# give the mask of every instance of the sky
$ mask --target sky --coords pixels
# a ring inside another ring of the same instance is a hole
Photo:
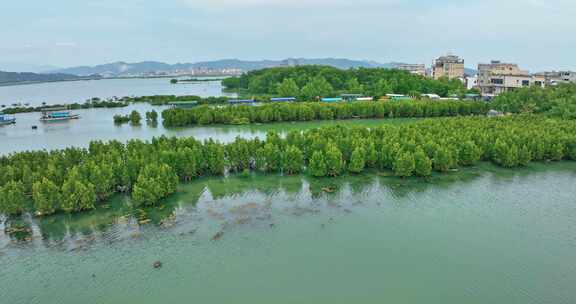
[[[0,13],[0,63],[66,67],[82,65],[93,65],[118,61],[134,62],[150,60],[174,63],[236,58],[249,60],[270,59],[284,59],[290,57],[320,58],[331,57],[392,62],[423,63],[430,65],[434,58],[449,52],[464,57],[467,67],[475,68],[479,62],[488,62],[493,59],[517,63],[533,72],[545,70],[576,70],[576,17],[576,1],[570,0],[256,0],[47,0],[4,1]]]

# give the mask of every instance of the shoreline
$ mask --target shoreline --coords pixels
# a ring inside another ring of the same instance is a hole
[[[58,80],[48,81],[30,81],[14,82],[0,83],[0,87],[7,87],[14,86],[29,85],[49,83],[72,82],[81,81],[104,80],[140,79],[166,79],[178,77],[182,77],[195,76],[193,75],[180,75],[178,76],[144,76],[130,77],[124,76],[112,77],[90,78],[90,77],[75,79]],[[200,76],[203,77],[221,77],[213,81],[216,81],[222,81],[223,77],[231,77],[228,75],[217,75],[213,76]],[[203,80],[206,81],[211,81],[213,80]],[[184,79],[183,82],[187,82]]]
[[[69,79],[63,80],[43,81],[28,81],[16,82],[0,83],[0,87],[20,86],[21,85],[31,85],[38,84],[51,83],[70,82],[81,81],[100,80],[104,78],[82,78],[80,79]]]
[[[116,193],[110,196],[108,200],[89,211],[72,213],[60,212],[43,216],[36,216],[30,213],[11,218],[13,223],[27,222],[33,225],[40,222],[62,223],[63,218],[69,217],[72,222],[79,223],[86,218],[96,218],[103,215],[106,219],[115,218],[134,218],[132,224],[138,226],[161,226],[169,221],[171,213],[181,201],[186,198],[184,207],[196,206],[204,201],[198,194],[206,189],[213,190],[217,200],[229,197],[250,191],[255,188],[253,182],[271,182],[264,186],[273,189],[280,189],[283,185],[298,184],[301,191],[302,185],[306,185],[311,197],[336,197],[346,192],[346,184],[356,184],[362,180],[365,189],[370,188],[372,184],[366,181],[377,181],[380,187],[386,188],[392,191],[407,192],[421,190],[425,188],[436,188],[443,186],[455,186],[461,183],[468,184],[487,177],[508,180],[512,177],[524,177],[541,174],[570,172],[576,164],[570,159],[552,163],[534,162],[518,171],[500,167],[490,162],[482,161],[475,165],[446,173],[435,173],[427,179],[423,179],[415,177],[403,178],[395,176],[390,171],[370,170],[357,174],[346,174],[335,177],[316,178],[305,173],[293,175],[286,175],[278,173],[273,174],[253,172],[248,175],[237,173],[221,176],[203,176],[187,182],[179,183],[177,190],[173,195],[164,199],[162,205],[133,207],[130,195],[126,193]],[[40,239],[38,235],[32,238],[26,237],[33,231],[8,228],[6,235],[18,238],[18,243],[25,244]],[[229,207],[233,210],[254,210],[254,203],[247,203],[238,207]],[[355,203],[345,207],[339,207],[344,214],[354,213]],[[227,206],[221,206],[219,212],[226,212]],[[296,210],[294,215],[301,215],[302,210]],[[0,214],[0,228],[3,222]],[[125,240],[132,238],[130,234]]]

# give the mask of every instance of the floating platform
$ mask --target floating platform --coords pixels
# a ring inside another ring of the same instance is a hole
[[[79,114],[71,114],[71,112],[66,108],[44,108],[46,109],[42,109],[42,116],[39,121],[46,122],[64,121],[69,120],[81,118]]]
[[[62,121],[75,119],[79,119],[81,115],[77,114],[69,114],[71,115],[63,116],[48,116],[44,117],[44,116],[40,118],[40,121],[45,122]]]
[[[8,125],[15,124],[16,122],[16,118],[14,117],[9,117],[3,114],[0,114],[0,125]]]

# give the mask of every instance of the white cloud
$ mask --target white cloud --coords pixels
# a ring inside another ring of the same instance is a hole
[[[57,47],[66,47],[73,48],[78,46],[79,45],[75,42],[56,42],[54,45]]]
[[[218,10],[227,9],[252,8],[320,8],[349,7],[353,7],[366,6],[370,7],[375,6],[382,6],[402,4],[406,3],[406,1],[400,0],[357,0],[353,1],[347,0],[178,0],[193,8],[210,10],[214,9]]]
[[[324,4],[329,4],[332,2],[344,2],[339,0],[312,0],[314,1],[306,0],[182,0],[187,4],[194,7],[202,7],[204,8],[217,7],[221,8],[226,7],[258,6],[302,6],[300,5],[312,6]]]
[[[567,9],[575,10],[574,0],[494,0],[472,1],[446,0],[431,1],[425,0],[176,0],[196,9],[217,10],[248,8],[328,8],[342,8],[367,9],[391,7],[404,7],[418,10],[424,7],[437,8],[468,7],[474,7],[480,4],[491,4],[493,8],[503,4],[515,6],[517,11],[521,13],[524,8],[539,8],[548,10],[559,11]]]

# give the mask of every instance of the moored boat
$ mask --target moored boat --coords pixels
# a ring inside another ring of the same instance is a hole
[[[16,121],[15,117],[10,117],[4,114],[0,114],[0,125],[8,125],[15,124]]]
[[[58,121],[62,121],[81,118],[78,114],[73,114],[66,108],[44,108],[46,109],[42,109],[42,116],[39,121],[47,122]]]

